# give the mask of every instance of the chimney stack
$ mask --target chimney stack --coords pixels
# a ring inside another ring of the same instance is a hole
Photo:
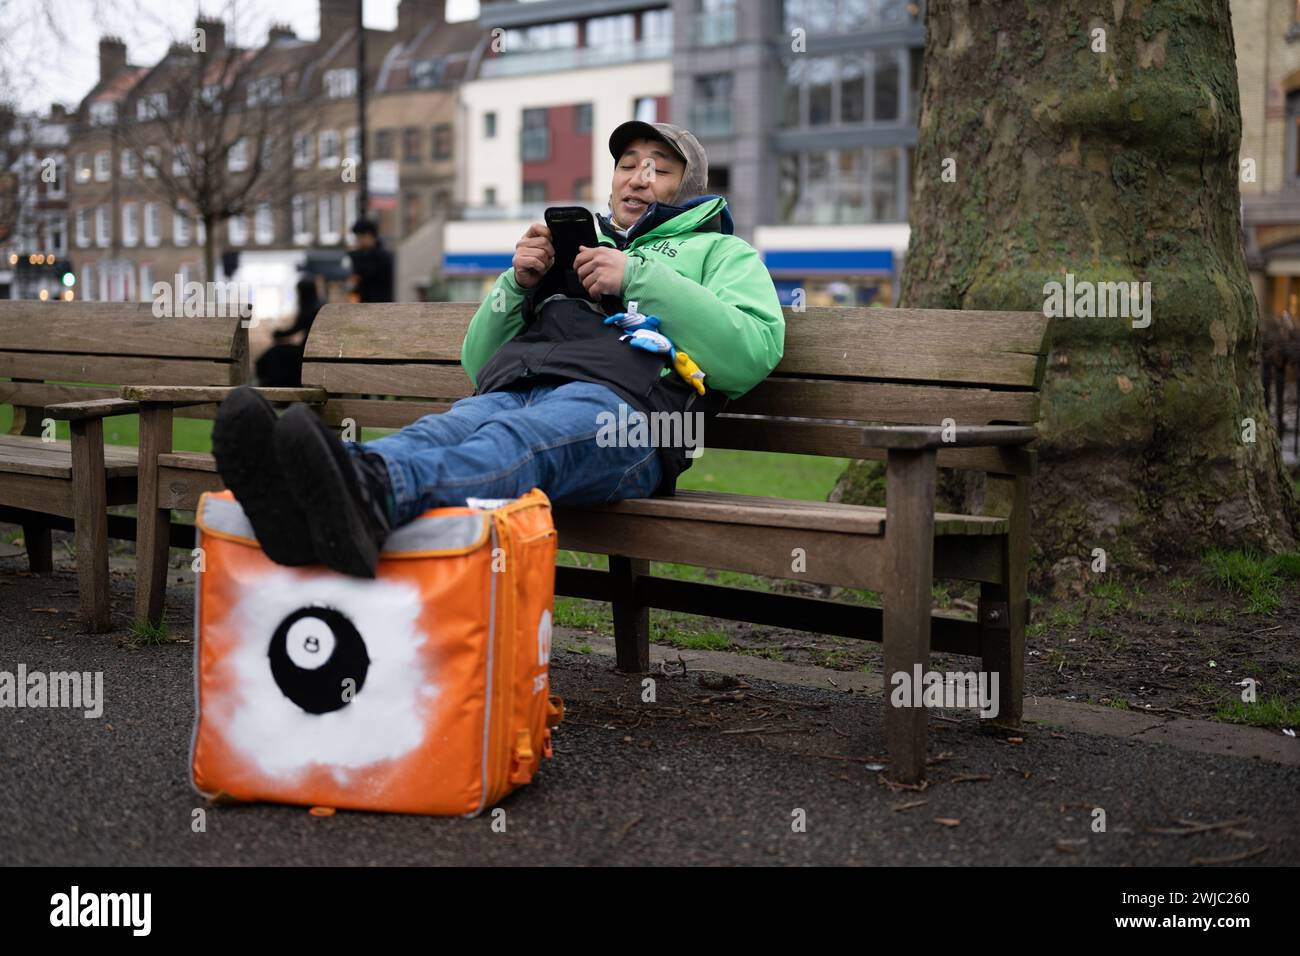
[[[348,31],[356,26],[357,16],[356,12],[357,6],[356,0],[319,0],[319,35],[322,42],[328,43],[338,39]]]
[[[99,80],[103,83],[123,70],[127,64],[127,56],[126,45],[120,38],[113,36],[103,36],[99,42]]]
[[[296,39],[296,34],[292,26],[286,23],[273,23],[268,30],[268,43],[273,43],[282,39]]]
[[[198,17],[195,22],[196,29],[202,29],[205,33],[205,47],[208,54],[220,53],[224,49],[225,41],[225,24],[221,19]]]
[[[397,34],[405,40],[413,37],[431,22],[440,25],[445,23],[445,0],[400,0],[398,8],[398,17]]]

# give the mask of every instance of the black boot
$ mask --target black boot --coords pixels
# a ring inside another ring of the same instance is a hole
[[[277,417],[271,405],[250,387],[241,386],[230,393],[221,404],[212,432],[212,449],[219,473],[242,507],[265,553],[277,563],[294,566],[318,563],[305,517],[289,492],[272,447],[273,435]]]
[[[369,578],[375,578],[379,551],[392,526],[390,507],[392,496],[387,470],[382,457],[372,452],[351,453],[333,431],[305,404],[291,407],[275,424],[275,449],[289,490],[306,516],[314,549],[320,561],[340,573]]]

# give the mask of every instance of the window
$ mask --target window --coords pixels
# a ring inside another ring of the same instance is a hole
[[[421,159],[420,127],[405,127],[403,131],[403,163],[418,163]]]
[[[153,266],[149,263],[143,263],[140,267],[140,301],[151,301],[153,294],[152,289],[154,280],[153,275]]]
[[[94,126],[111,125],[116,122],[117,115],[116,104],[111,102],[97,102],[90,105],[89,116],[90,124]]]
[[[672,36],[672,9],[645,10],[642,14],[641,36],[643,41],[649,42],[654,41],[671,42]]]
[[[703,46],[719,46],[734,43],[737,34],[736,5],[735,0],[698,0],[700,11],[696,17],[694,33],[698,43]],[[834,6],[830,0],[821,0],[825,6]]]
[[[495,138],[496,134],[497,120],[496,112],[488,112],[484,114],[484,138]]]
[[[411,69],[411,85],[416,88],[423,89],[433,88],[441,85],[445,75],[446,62],[444,58],[440,57],[416,62]]]
[[[547,126],[547,110],[543,108],[523,110],[520,152],[522,162],[538,162],[545,161],[550,157],[549,144],[549,130]]]
[[[111,153],[107,150],[102,150],[95,153],[94,170],[94,176],[96,181],[108,181],[111,176]]]
[[[893,123],[899,121],[900,111],[900,51],[878,51],[872,54],[873,64],[873,111],[872,118],[875,123]]]
[[[698,135],[728,135],[732,128],[732,93],[733,77],[730,73],[697,75],[694,79],[694,102],[692,116],[692,129]]]
[[[173,244],[178,247],[186,246],[190,243],[191,235],[189,210],[183,206],[173,211]]]
[[[161,149],[157,146],[147,146],[143,152],[143,156],[142,171],[145,178],[157,178],[160,164],[161,164]]]
[[[80,293],[82,298],[87,301],[93,301],[96,296],[97,271],[94,264],[86,264],[83,268],[80,283]]]
[[[206,226],[202,218],[196,213],[194,217],[194,235],[196,245],[202,247],[206,246]]]
[[[326,96],[333,99],[355,96],[357,91],[357,73],[355,69],[348,68],[344,69],[333,69],[325,72],[323,79]]]
[[[653,123],[657,121],[657,103],[655,97],[639,97],[634,100],[633,107],[633,118],[639,121]]]
[[[339,149],[339,136],[337,130],[326,130],[319,134],[318,148],[319,152],[319,167],[336,167],[340,164]]]
[[[578,47],[578,25],[576,20],[556,23],[542,24],[520,29],[507,29],[504,34],[502,48],[504,52],[512,54],[521,52]]]
[[[137,102],[137,119],[143,122],[165,117],[168,111],[167,106],[168,102],[166,93],[161,91],[142,96]]]
[[[591,182],[590,178],[585,177],[574,180],[573,191],[573,198],[582,201],[591,201]]]
[[[188,176],[191,165],[191,155],[188,147],[184,144],[177,144],[173,150],[172,171],[172,176]]]
[[[46,220],[46,248],[60,255],[65,254],[67,250],[66,240],[67,222],[66,215],[59,213],[50,213]]]
[[[591,103],[580,103],[576,105],[575,114],[575,132],[581,134],[590,134],[592,130],[592,122],[593,108]]]
[[[493,207],[496,205],[496,191],[495,187],[484,187],[484,206]]]
[[[122,242],[125,247],[135,247],[139,241],[139,207],[136,202],[122,204]]]
[[[271,202],[263,201],[258,204],[255,215],[254,226],[255,242],[260,245],[270,245],[274,239],[274,217]]]
[[[145,204],[144,211],[144,237],[146,246],[155,247],[161,243],[161,204],[154,202]]]
[[[345,130],[343,155],[345,160],[349,160],[356,164],[360,162],[360,156],[361,152],[359,131],[357,127],[350,127]]]
[[[345,194],[344,209],[344,225],[348,228],[357,221],[359,217],[358,210],[358,202],[359,198],[357,190],[350,190]]]
[[[89,155],[86,153],[77,153],[74,158],[74,174],[76,182],[83,183],[90,181],[92,174]]]
[[[77,208],[74,213],[75,233],[75,240],[78,247],[84,248],[90,246],[89,225],[89,210],[85,208]]]
[[[67,171],[65,158],[61,155],[53,156],[55,173],[53,181],[46,184],[47,192],[47,198],[53,199],[66,197],[66,178]]]
[[[96,245],[100,247],[107,247],[111,240],[111,209],[107,206],[102,205],[95,208],[95,233]]]
[[[866,103],[865,99],[866,81],[866,65],[859,54],[843,58],[839,64],[840,99],[839,122],[845,124],[862,124],[866,119]]]
[[[312,207],[310,197],[302,194],[292,196],[291,209],[293,240],[295,244],[306,244],[311,241],[312,235],[311,211]]]
[[[375,154],[374,158],[378,159],[389,160],[394,158],[394,149],[395,135],[393,130],[389,129],[378,130],[376,134],[374,148]]]
[[[305,169],[310,167],[312,160],[312,140],[308,134],[300,133],[295,133],[293,139],[293,164],[295,169]]]
[[[274,161],[276,142],[275,137],[267,133],[262,140],[260,150],[260,167],[264,170],[270,170],[275,166]]]
[[[596,17],[586,20],[586,46],[590,48],[620,45],[629,46],[635,41],[635,16],[631,14],[621,14],[617,15]]]
[[[244,246],[247,242],[248,225],[246,217],[242,215],[230,217],[227,221],[227,238],[231,246]]]
[[[264,104],[274,104],[281,101],[282,93],[282,78],[277,75],[257,78],[249,83],[247,89],[247,106],[252,107]]]
[[[246,137],[241,137],[231,145],[228,154],[228,171],[233,172],[244,172],[248,166],[248,145]]]
[[[452,154],[452,124],[444,123],[432,127],[432,159],[437,160],[451,159]]]
[[[858,147],[835,150],[811,151],[783,155],[778,162],[778,219],[783,224],[814,225],[904,221],[906,217],[905,197],[906,180],[900,147]]]
[[[522,199],[524,203],[542,203],[546,201],[546,183],[542,181],[523,182],[522,193]]]
[[[808,91],[809,101],[808,125],[813,126],[828,125],[832,120],[832,106],[836,73],[836,59],[828,57],[809,60],[809,85]]]
[[[319,237],[321,242],[329,244],[336,243],[340,240],[342,232],[341,220],[342,212],[342,196],[337,193],[328,193],[319,197],[318,206]]]
[[[203,103],[209,107],[215,110],[221,102],[223,90],[222,84],[218,83],[214,83],[203,86],[200,91],[200,98]],[[226,112],[224,109],[219,112]]]
[[[795,58],[786,63],[784,82],[780,94],[778,123],[787,128],[872,124],[894,125],[904,121],[904,57],[911,55],[906,50],[880,50],[849,54],[839,57]]]

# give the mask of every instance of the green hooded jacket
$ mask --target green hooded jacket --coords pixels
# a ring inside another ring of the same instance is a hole
[[[704,386],[736,399],[754,387],[774,369],[782,357],[785,325],[782,309],[772,280],[756,249],[731,232],[731,218],[722,196],[702,196],[677,209],[681,210],[643,233],[631,230],[632,239],[623,247],[627,260],[621,292],[623,302],[637,301],[640,314],[659,316],[661,330],[705,372]],[[525,292],[516,282],[513,267],[504,270],[472,319],[462,347],[462,365],[477,387],[477,374],[495,351],[525,328],[522,310]],[[605,232],[603,220],[597,236],[601,244],[618,248],[619,243]]]

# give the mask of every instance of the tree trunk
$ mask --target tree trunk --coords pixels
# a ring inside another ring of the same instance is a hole
[[[216,218],[205,216],[204,221],[205,232],[204,255],[204,266],[205,274],[203,282],[216,282],[215,257],[215,251],[217,239],[216,232]]]
[[[1242,127],[1228,0],[1030,0],[1026,3],[931,0],[927,15],[924,92],[915,170],[910,245],[901,285],[901,302],[912,307],[1043,311],[1049,282],[1149,281],[1150,325],[1136,329],[1128,318],[1056,318],[1044,395],[1040,472],[1033,485],[1033,530],[1039,570],[1069,555],[1088,561],[1095,547],[1106,549],[1109,568],[1150,569],[1170,557],[1198,555],[1209,546],[1253,545],[1269,551],[1296,547],[1300,508],[1261,399],[1257,309],[1243,258],[1236,156]],[[955,182],[942,176],[948,159],[955,160]]]

